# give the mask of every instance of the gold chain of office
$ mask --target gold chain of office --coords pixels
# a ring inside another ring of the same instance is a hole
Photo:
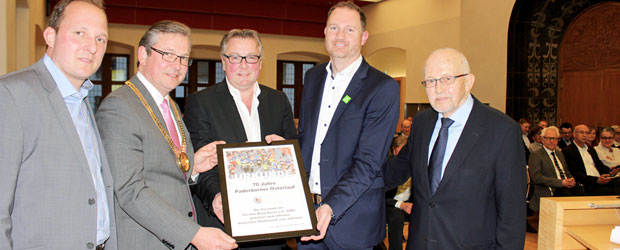
[[[126,81],[125,84],[130,87],[142,103],[149,113],[152,119],[168,143],[170,147],[176,155],[176,162],[177,166],[181,171],[185,172],[189,171],[190,167],[190,163],[186,153],[187,145],[185,133],[182,124],[178,110],[173,106],[175,105],[171,105],[169,100],[169,105],[172,109],[179,129],[182,136],[182,148],[180,151],[174,144],[169,134],[166,130],[163,125],[156,116],[152,109],[143,96],[139,91],[134,84],[129,81]]]

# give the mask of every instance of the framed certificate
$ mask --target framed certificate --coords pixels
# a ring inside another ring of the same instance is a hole
[[[273,141],[271,145],[261,142],[217,145],[218,163],[226,232],[239,242],[245,242],[313,235],[319,234],[316,225],[316,217],[310,196],[307,178],[297,140]]]

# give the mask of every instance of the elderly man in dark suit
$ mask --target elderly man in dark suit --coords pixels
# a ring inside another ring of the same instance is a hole
[[[365,44],[368,34],[365,30],[366,17],[361,8],[351,2],[340,2],[333,6],[329,12],[325,32],[325,44],[330,56],[330,62],[316,66],[308,71],[305,76],[299,125],[300,144],[305,167],[308,172],[310,190],[313,194],[318,222],[319,236],[303,237],[297,249],[369,249],[381,242],[385,236],[385,213],[383,182],[383,167],[398,119],[399,103],[399,91],[397,83],[390,77],[370,66],[361,55],[361,46]]]
[[[49,25],[43,33],[47,48],[44,57],[33,65],[22,70],[0,77],[0,84],[0,156],[1,173],[0,178],[0,249],[100,249],[104,247],[109,250],[117,249],[112,182],[110,170],[87,96],[94,85],[88,79],[99,67],[106,50],[108,33],[107,20],[101,0],[79,1],[64,0],[57,3],[50,16]]]
[[[407,249],[523,249],[525,236],[525,211],[526,172],[521,131],[517,123],[506,115],[483,104],[470,94],[475,78],[464,55],[455,49],[438,49],[431,54],[424,67],[424,86],[432,108],[418,113],[414,119],[411,135],[407,144],[388,165],[385,180],[388,188],[402,183],[411,175],[412,183],[413,207]]]
[[[258,33],[253,30],[243,29],[233,29],[224,35],[220,44],[220,52],[223,68],[226,73],[225,80],[215,85],[191,95],[187,98],[184,119],[191,136],[192,142],[195,148],[223,143],[238,143],[262,141],[270,142],[274,140],[294,139],[297,135],[290,103],[284,93],[258,83],[258,78],[262,64],[262,43]],[[198,183],[192,190],[210,210],[220,210],[221,203],[212,205],[212,183],[219,183],[218,169],[216,167],[200,177]],[[280,249],[284,242],[266,242],[253,244],[241,244],[242,248],[260,247],[260,249]],[[213,216],[199,219],[206,226],[223,226]],[[218,191],[220,186],[215,186]]]
[[[542,130],[542,139],[543,147],[530,155],[529,162],[530,175],[534,190],[530,205],[533,210],[538,211],[541,197],[560,196],[578,196],[585,195],[581,185],[577,183],[571,174],[564,156],[558,147],[558,142],[561,138],[558,128],[553,125]]]
[[[217,228],[200,227],[195,221],[194,206],[190,192],[189,185],[197,175],[213,167],[213,159],[208,157],[214,148],[204,147],[194,153],[188,133],[176,104],[168,94],[179,85],[186,75],[187,67],[191,64],[190,53],[190,29],[186,25],[173,21],[160,21],[149,27],[140,41],[138,50],[139,72],[122,87],[111,93],[102,103],[97,113],[96,117],[115,181],[114,191],[117,198],[116,205],[119,249],[187,249],[191,245],[199,249],[230,249],[238,247],[233,239]]]

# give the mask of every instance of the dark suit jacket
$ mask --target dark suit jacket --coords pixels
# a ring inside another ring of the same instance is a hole
[[[574,142],[562,150],[565,157],[570,170],[573,175],[577,181],[583,184],[587,188],[597,184],[598,177],[588,176],[585,167],[583,160],[575,143]],[[600,174],[609,174],[609,168],[607,167],[601,162],[595,149],[588,147],[588,151],[592,158],[596,168]]]
[[[388,165],[385,180],[388,187],[402,183],[411,175],[412,182],[413,207],[407,249],[523,249],[525,237],[525,224],[526,172],[521,133],[519,126],[516,122],[502,113],[483,104],[474,98],[473,108],[452,155],[446,167],[444,175],[435,194],[431,194],[428,176],[428,166],[429,144],[439,114],[431,108],[417,114],[413,121],[412,132],[408,142],[395,159]]]
[[[542,148],[532,153],[528,162],[530,176],[534,189],[530,205],[532,209],[537,211],[539,208],[540,197],[550,197],[556,188],[562,188],[562,181],[556,173],[554,164],[544,148]],[[572,178],[568,165],[561,151],[557,149],[555,151],[556,157],[563,167],[563,170],[566,178]]]
[[[194,148],[198,149],[214,141],[221,140],[231,143],[242,143],[247,141],[245,130],[232,96],[225,81],[224,81],[187,97],[184,116],[184,120],[188,128]],[[262,140],[268,134],[277,134],[286,139],[295,139],[297,134],[289,101],[284,93],[259,84],[261,92],[258,97],[259,104],[258,109]],[[201,200],[204,206],[209,207],[215,195],[220,191],[218,169],[216,167],[200,176],[197,185],[192,186],[192,190]]]
[[[568,146],[566,142],[565,143],[564,139],[560,139],[558,143],[558,147],[561,149],[563,149]],[[571,144],[573,144],[573,140],[571,138]]]
[[[330,205],[334,215],[324,240],[325,244],[331,248],[343,248],[358,249],[371,247],[379,243],[385,236],[385,210],[382,172],[388,149],[392,139],[398,118],[399,106],[399,89],[397,83],[390,77],[373,68],[364,60],[353,77],[343,96],[352,97],[348,103],[340,101],[336,109],[321,147],[320,174],[322,202]],[[323,91],[327,74],[326,64],[321,64],[306,72],[299,125],[300,144],[305,168],[310,174],[313,150]]]

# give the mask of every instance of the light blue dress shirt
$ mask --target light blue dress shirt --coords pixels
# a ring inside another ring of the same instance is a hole
[[[472,110],[473,106],[473,98],[470,93],[465,103],[454,112],[449,118],[455,122],[449,127],[448,134],[448,139],[442,165],[441,177],[442,179],[447,165],[451,156],[462,133],[465,125]],[[443,114],[438,112],[438,118],[436,122],[434,130],[430,141],[427,162],[427,164],[430,160],[430,156],[434,145],[441,127],[441,118],[443,118]]]
[[[97,244],[102,244],[109,238],[110,232],[110,222],[107,197],[101,171],[101,152],[99,148],[98,134],[94,124],[94,119],[90,109],[85,99],[88,95],[88,91],[93,88],[93,84],[90,80],[86,80],[82,85],[78,92],[65,75],[64,75],[47,54],[43,58],[44,64],[52,76],[60,92],[63,97],[74,124],[87,160],[96,192],[97,218]]]

